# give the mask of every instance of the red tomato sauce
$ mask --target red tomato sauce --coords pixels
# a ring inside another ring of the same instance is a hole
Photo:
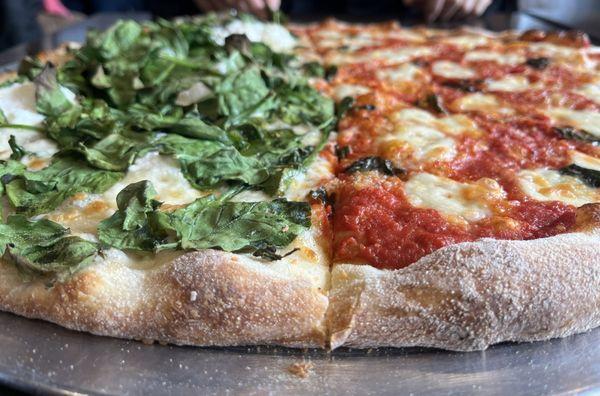
[[[402,268],[445,246],[466,241],[472,241],[485,237],[520,240],[545,237],[568,231],[575,225],[575,207],[559,202],[542,202],[529,199],[517,185],[515,172],[521,169],[544,167],[559,168],[569,164],[569,150],[576,148],[577,143],[561,139],[546,117],[514,117],[503,121],[484,114],[470,114],[478,126],[487,133],[480,138],[462,137],[458,145],[458,155],[452,161],[432,163],[425,166],[424,171],[446,176],[458,181],[474,181],[486,177],[496,179],[507,193],[507,198],[492,210],[492,216],[475,223],[453,223],[435,210],[412,207],[403,191],[403,182],[398,178],[384,177],[379,174],[373,177],[358,176],[362,182],[356,183],[356,176],[340,174],[333,214],[334,258],[336,262],[368,263],[379,268]],[[372,141],[380,134],[387,133],[390,127],[384,115],[370,112],[352,112],[342,122],[338,143],[350,146],[353,153],[339,164],[338,170],[342,172],[353,160],[377,153]]]
[[[361,181],[357,188],[355,176],[342,176],[338,190],[333,216],[334,258],[335,262],[356,263],[368,263],[378,268],[387,269],[396,269],[405,267],[417,261],[421,258],[445,246],[467,241],[473,241],[485,237],[500,239],[527,239],[545,237],[567,231],[575,224],[575,208],[559,202],[544,202],[530,201],[525,198],[509,201],[502,216],[494,216],[473,224],[454,224],[434,210],[413,207],[405,196],[399,179],[387,178],[383,181],[372,178],[368,182]],[[508,195],[519,195],[514,193]]]

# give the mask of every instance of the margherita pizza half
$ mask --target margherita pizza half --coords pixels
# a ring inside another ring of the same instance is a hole
[[[104,33],[91,32],[83,45],[60,49],[22,62],[17,75],[6,75],[0,89],[0,191],[2,214],[0,225],[0,309],[101,335],[192,345],[233,345],[274,344],[297,347],[428,346],[456,350],[482,349],[497,342],[541,340],[585,331],[600,325],[600,55],[584,35],[572,33],[452,31],[423,28],[406,29],[393,24],[351,25],[333,21],[287,28],[246,17],[213,16],[169,22],[119,22]]]

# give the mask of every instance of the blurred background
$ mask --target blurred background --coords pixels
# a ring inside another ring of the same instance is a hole
[[[102,28],[102,16],[113,16],[104,18],[112,24],[115,16],[145,19],[156,17],[170,18],[177,16],[232,9],[252,13],[263,19],[268,19],[274,10],[281,10],[294,20],[301,21],[315,20],[331,15],[351,21],[371,21],[396,19],[405,24],[428,23],[444,26],[455,24],[470,23],[477,18],[488,20],[485,27],[493,26],[495,17],[497,28],[543,28],[547,26],[564,29],[577,29],[585,31],[597,41],[600,37],[600,0],[367,0],[148,0],[0,0],[0,52],[23,43],[35,42],[71,26],[90,26]],[[85,23],[92,18],[95,22]],[[511,17],[510,23],[505,19]]]

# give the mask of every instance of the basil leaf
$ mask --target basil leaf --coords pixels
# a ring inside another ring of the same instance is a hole
[[[548,67],[550,63],[550,59],[546,57],[540,57],[536,58],[530,58],[526,60],[526,64],[535,69],[542,70]]]
[[[168,249],[187,249],[196,250],[214,248],[230,251],[252,251],[263,249],[267,246],[282,247],[292,242],[300,232],[310,227],[310,207],[307,203],[278,200],[267,202],[233,202],[211,195],[200,198],[187,206],[171,212],[159,211],[160,203],[154,200],[155,192],[147,180],[127,186],[119,195],[117,199],[119,210],[110,218],[101,222],[98,229],[100,240],[105,244],[119,248],[142,251],[152,251]]]
[[[432,112],[447,115],[449,114],[443,102],[442,98],[434,93],[428,93],[419,99],[416,105],[421,108]]]
[[[96,244],[71,235],[69,230],[53,222],[46,219],[30,221],[23,215],[13,215],[8,217],[6,223],[0,223],[0,251],[4,260],[16,266],[27,280],[42,275],[49,277],[53,280],[63,281],[73,274],[91,263],[98,252],[98,248]]]
[[[155,130],[172,133],[196,139],[211,140],[219,141],[225,143],[231,143],[226,131],[215,125],[208,124],[202,120],[200,115],[196,113],[189,113],[182,118],[171,116],[152,114],[148,114],[149,110],[137,107],[133,109],[134,124],[146,130]]]
[[[595,170],[586,168],[573,164],[570,165],[559,170],[561,174],[577,177],[587,185],[593,188],[600,188],[600,171]]]
[[[159,140],[161,153],[174,156],[179,162],[186,178],[197,188],[201,189],[212,188],[223,183],[241,183],[252,186],[257,186],[267,183],[269,179],[278,175],[287,167],[299,167],[312,152],[311,148],[307,149],[303,147],[301,136],[288,129],[266,131],[247,124],[243,130],[238,130],[237,141],[239,149],[233,146],[225,145],[221,143],[191,139],[175,135],[168,135]]]
[[[579,141],[588,142],[594,144],[600,144],[600,138],[595,136],[589,132],[571,127],[554,127],[554,130],[562,137],[566,139],[581,140]]]
[[[402,176],[406,174],[406,171],[403,169],[395,167],[390,160],[384,159],[380,157],[371,156],[362,158],[354,162],[346,168],[344,172],[349,174],[357,172],[378,171],[384,174],[392,176]]]
[[[67,156],[55,158],[49,166],[39,171],[27,171],[23,165],[15,161],[0,161],[0,180],[10,203],[18,212],[28,215],[34,215],[51,211],[57,207],[66,199],[79,192],[102,193],[123,177],[123,173],[98,170],[90,167],[80,160]]]

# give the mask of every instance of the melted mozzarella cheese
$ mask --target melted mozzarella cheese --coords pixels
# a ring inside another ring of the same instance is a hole
[[[34,84],[29,81],[24,83],[16,83],[0,89],[0,106],[9,123],[32,125],[38,125],[43,121],[44,116],[36,112],[36,104],[35,95],[36,89]]]
[[[119,192],[129,184],[145,180],[149,180],[154,186],[157,192],[157,200],[170,204],[177,205],[185,204],[193,201],[204,194],[192,187],[182,174],[180,167],[176,160],[171,157],[159,155],[158,153],[152,152],[136,160],[134,164],[130,166],[126,174],[125,178],[117,183],[103,194],[103,198],[111,207],[116,207],[116,197]]]
[[[520,64],[526,61],[525,56],[517,53],[500,53],[491,51],[480,50],[468,52],[463,59],[466,61],[493,61],[500,64],[515,65]]]
[[[508,75],[503,78],[499,80],[490,80],[486,81],[485,85],[488,90],[493,91],[497,91],[516,92],[534,88],[534,86],[530,84],[528,79],[524,76],[516,75]]]
[[[376,75],[378,79],[391,82],[397,82],[412,81],[418,78],[423,76],[422,70],[417,66],[410,63],[406,63],[398,66],[394,66],[387,68],[381,68],[376,71]]]
[[[510,114],[515,113],[513,109],[501,103],[493,94],[473,93],[464,96],[454,101],[452,106],[458,111],[478,111],[488,113]]]
[[[577,93],[599,104],[600,104],[600,81],[596,81],[598,82],[590,83],[586,84],[575,91]]]
[[[402,48],[395,48],[378,49],[364,53],[362,52],[357,54],[336,52],[332,53],[327,56],[327,63],[332,64],[342,64],[354,62],[363,62],[380,61],[386,64],[394,64],[407,62],[417,57],[429,55],[433,53],[433,49],[429,47],[404,47]]]
[[[36,111],[35,86],[32,82],[27,82],[23,83],[15,83],[0,89],[0,109],[6,118],[8,123],[35,126],[41,124],[45,117]],[[23,157],[22,162],[29,166],[32,162],[32,168],[40,168],[40,164],[48,162],[41,160],[46,160],[59,150],[57,146],[52,140],[45,137],[43,133],[26,129],[0,128],[0,159],[5,160],[10,156],[11,150],[8,142],[10,135],[14,135],[17,144],[21,146],[27,151],[34,154]],[[75,102],[75,94],[64,87],[59,87],[69,101]]]
[[[16,83],[0,89],[0,108],[7,119],[8,123],[35,126],[39,125],[44,120],[44,116],[36,112],[35,85],[29,81],[25,83]],[[27,151],[35,153],[41,157],[49,157],[57,151],[57,147],[55,143],[48,139],[41,133],[36,131],[21,129],[0,128],[0,159],[6,160],[11,155],[11,150],[8,142],[10,135],[14,135],[17,143],[23,147]]]
[[[433,73],[439,76],[447,78],[466,79],[473,78],[477,75],[473,70],[465,67],[457,63],[448,61],[437,61],[432,65],[432,69]]]
[[[340,84],[334,88],[334,92],[333,95],[335,99],[339,101],[346,97],[356,97],[370,92],[369,88],[361,85],[351,84]]]
[[[578,59],[581,55],[582,51],[576,48],[558,45],[550,43],[544,42],[528,42],[527,47],[528,51],[536,55],[551,57],[574,58]]]
[[[591,170],[600,171],[600,159],[577,151],[572,151],[570,152],[572,164]]]
[[[494,202],[505,198],[505,193],[501,186],[493,179],[483,178],[474,183],[463,183],[427,173],[417,173],[405,185],[405,191],[410,202],[413,206],[434,209],[454,220],[462,222],[467,221],[477,221],[492,215],[491,207]]]
[[[574,110],[563,108],[549,108],[546,112],[549,117],[559,126],[569,126],[583,130],[597,137],[600,137],[600,113],[594,111]]]
[[[58,208],[43,216],[70,229],[75,235],[84,236],[89,240],[95,240],[97,231],[98,224],[103,220],[111,216],[114,212],[116,207],[115,203],[111,204],[99,194],[91,194],[79,193],[64,202]]]
[[[533,170],[523,170],[518,173],[519,184],[524,193],[538,201],[558,201],[578,207],[588,203],[600,202],[600,193],[598,189],[591,188],[577,178],[572,176],[562,174],[558,171],[549,169],[537,169]]]
[[[463,115],[456,115],[438,118],[427,111],[415,108],[408,108],[391,115],[394,123],[394,132],[383,136],[379,141],[379,147],[385,157],[401,163],[407,158],[420,161],[451,160],[456,154],[456,142],[454,138],[464,133],[478,134],[475,124],[467,117]]]
[[[444,43],[454,45],[463,49],[471,49],[482,45],[486,45],[489,41],[489,38],[482,35],[476,35],[469,34],[465,35],[451,36],[439,40]]]
[[[275,51],[280,52],[288,52],[292,50],[296,44],[296,40],[289,31],[280,24],[246,20],[242,21],[237,19],[224,26],[220,26],[212,28],[212,36],[214,41],[219,45],[223,45],[227,37],[233,34],[244,34],[251,42],[262,42],[267,45]]]
[[[305,200],[309,192],[333,177],[333,168],[331,163],[326,159],[320,156],[318,156],[307,170],[296,176],[290,183],[285,193],[285,197],[289,200],[295,200],[300,201]]]

